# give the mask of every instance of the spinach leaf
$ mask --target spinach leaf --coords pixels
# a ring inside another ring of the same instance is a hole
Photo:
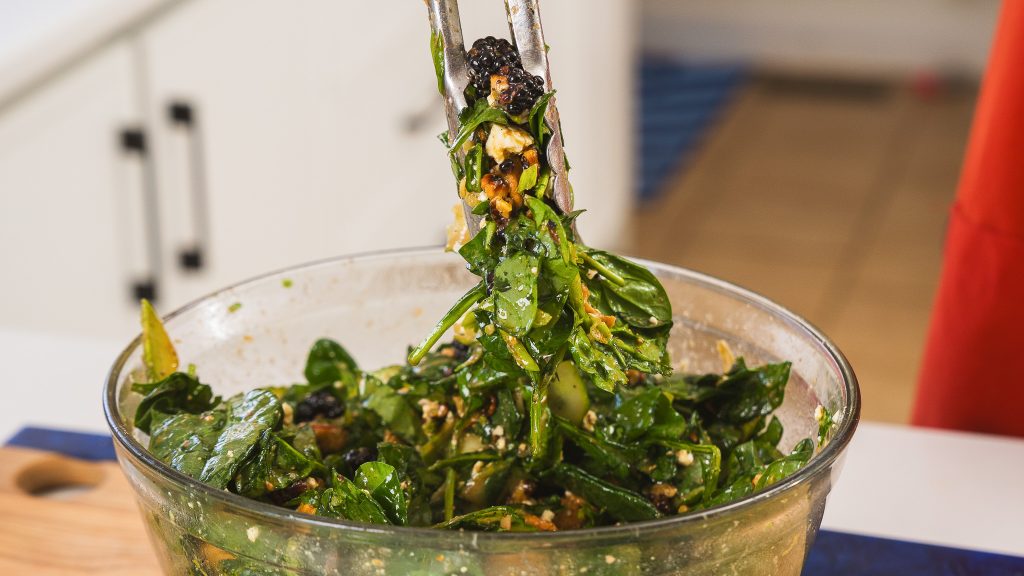
[[[379,524],[391,524],[384,510],[368,491],[360,488],[354,483],[343,476],[335,475],[335,482],[333,487],[326,489],[320,497],[320,502],[316,513],[326,516],[360,522]]]
[[[523,193],[535,187],[537,183],[538,173],[538,164],[533,164],[524,170],[521,175],[518,183],[517,190],[519,193]]]
[[[567,235],[561,219],[556,212],[541,199],[528,196],[523,200],[533,215],[533,221],[538,230],[546,230],[548,234],[539,234],[541,240],[548,248],[548,256],[553,258],[557,254],[566,263],[571,265],[574,261],[574,246]]]
[[[513,336],[522,337],[530,330],[537,312],[537,279],[539,271],[539,262],[536,256],[518,252],[499,263],[495,269],[493,294],[495,305],[495,314],[498,326]]]
[[[651,272],[643,267],[618,256],[590,248],[582,248],[580,254],[593,265],[600,275],[586,281],[592,293],[600,292],[611,313],[633,327],[644,329],[663,326],[672,326],[672,309],[668,296],[661,284]]]
[[[556,91],[551,91],[541,96],[534,104],[530,111],[527,123],[534,138],[540,150],[546,150],[545,141],[551,132],[545,119],[546,112],[549,102],[554,95]]]
[[[304,373],[309,383],[314,386],[320,387],[330,385],[336,382],[340,382],[348,386],[354,384],[357,378],[358,368],[356,361],[351,356],[340,344],[333,340],[325,338],[315,342],[309,353]]]
[[[295,482],[310,475],[315,471],[321,474],[326,472],[324,466],[317,461],[309,458],[269,429],[262,433],[254,456],[241,465],[232,483],[235,492],[251,498],[258,498],[269,492],[286,488]]]
[[[491,323],[489,314],[477,312],[485,328],[477,337],[478,341],[484,349],[484,355],[487,365],[493,369],[509,375],[517,375],[522,374],[523,370],[509,349],[499,330],[491,326],[491,331],[485,327]]]
[[[813,455],[814,449],[813,441],[808,438],[803,440],[796,445],[790,455],[783,457],[768,464],[760,474],[755,477],[754,486],[756,490],[761,490],[791,475],[804,466]]]
[[[491,250],[488,244],[488,235],[485,233],[477,233],[465,244],[459,250],[459,254],[466,260],[469,270],[474,274],[482,278],[487,276],[489,270],[493,269],[497,262],[496,256]],[[485,206],[487,203],[482,203],[477,206]]]
[[[408,520],[408,509],[404,492],[401,486],[399,475],[394,467],[384,462],[376,461],[363,463],[357,470],[354,481],[357,486],[369,493],[385,512],[393,524],[400,525],[406,525]]]
[[[550,316],[555,316],[554,320],[549,320],[541,326],[535,321],[533,326],[523,342],[532,356],[538,358],[546,357],[554,354],[566,344],[573,330],[573,318],[571,312],[563,311],[557,302],[537,306],[539,310]],[[552,313],[547,311],[556,308]]]
[[[212,390],[208,385],[200,383],[196,378],[182,372],[174,372],[158,382],[146,383],[134,383],[131,387],[132,391],[145,395],[137,407],[134,420],[135,427],[145,433],[150,433],[155,411],[169,415],[184,413],[195,414],[207,411],[220,402],[220,397],[213,397]]]
[[[635,461],[635,454],[627,457],[628,448],[618,446],[609,441],[598,438],[581,430],[574,425],[561,418],[556,417],[555,422],[560,433],[587,454],[594,463],[598,465],[601,469],[622,480],[626,479],[629,475],[631,461]]]
[[[432,31],[430,41],[431,57],[437,82],[438,91],[441,96],[445,96],[444,77],[445,64],[444,61],[444,46],[443,39],[440,34]]]
[[[653,519],[660,516],[656,508],[639,494],[607,482],[589,474],[576,466],[563,462],[557,464],[547,472],[549,476],[574,493],[579,495],[591,504],[599,508],[617,520],[627,522]]]
[[[176,351],[158,315],[148,300],[142,298],[141,305],[141,314],[143,353],[143,361],[147,374],[147,378],[151,381],[162,380],[177,370],[179,363]]]
[[[616,429],[624,442],[634,442],[643,437],[649,440],[660,439],[678,440],[687,432],[687,420],[672,407],[671,399],[658,388],[651,387],[622,403],[616,411],[615,416]]]
[[[409,442],[415,444],[421,439],[421,430],[420,419],[407,398],[388,386],[382,385],[376,387],[368,396],[365,402],[367,407],[377,413],[392,432]]]
[[[627,380],[625,372],[614,355],[608,351],[601,345],[590,340],[582,327],[577,327],[569,337],[569,349],[575,364],[580,372],[588,376],[593,384],[599,388],[608,392],[613,392],[617,386],[626,384]]]
[[[483,164],[483,157],[484,153],[482,144],[477,143],[467,153],[465,159],[465,186],[467,191],[472,192],[481,192],[481,180],[484,173]]]
[[[222,408],[201,414],[184,413],[171,416],[161,415],[153,420],[153,425],[150,437],[149,450],[157,458],[177,470],[193,478],[199,478],[226,421],[226,413]]]
[[[749,421],[755,418],[768,415],[782,404],[786,384],[789,378],[791,364],[787,362],[763,365],[755,369],[748,369],[743,359],[739,357],[733,366],[717,386],[720,395],[714,403],[713,411],[723,421],[734,424]]]
[[[513,394],[508,387],[502,387],[496,391],[496,407],[495,412],[490,419],[492,425],[495,429],[500,426],[506,438],[517,438],[521,429],[523,418],[516,405]]]
[[[282,413],[280,403],[272,393],[266,390],[256,389],[230,399],[226,401],[227,419],[214,445],[200,475],[199,480],[217,488],[225,488],[235,475],[238,469],[250,456],[254,451],[260,438],[265,431],[273,429],[278,425]]]

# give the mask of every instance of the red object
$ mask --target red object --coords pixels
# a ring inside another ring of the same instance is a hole
[[[912,422],[916,425],[984,432],[1024,437],[1024,66],[1024,0],[1007,0],[1003,3],[994,44],[975,115],[958,190],[947,234],[943,266],[919,379]]]

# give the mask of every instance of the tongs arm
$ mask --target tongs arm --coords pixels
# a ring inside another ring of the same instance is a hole
[[[543,78],[545,82],[545,92],[549,92],[553,89],[545,40],[540,15],[539,0],[505,0],[505,6],[513,42],[519,52],[523,67],[526,72]],[[546,156],[552,173],[551,182],[551,194],[556,205],[565,214],[571,213],[573,208],[572,190],[568,180],[559,116],[554,95],[548,102],[545,119],[552,132],[551,138],[547,145]]]

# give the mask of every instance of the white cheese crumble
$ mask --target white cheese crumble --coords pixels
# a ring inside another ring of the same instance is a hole
[[[508,154],[519,154],[534,143],[533,138],[526,132],[518,128],[508,127],[495,123],[491,127],[486,141],[485,148],[486,153],[498,163],[503,162]]]
[[[251,526],[246,530],[246,534],[249,541],[254,543],[257,539],[259,535],[260,531],[259,527],[255,526]]]
[[[679,464],[685,466],[691,465],[694,461],[694,456],[690,451],[686,450],[680,450],[676,452],[676,459]]]

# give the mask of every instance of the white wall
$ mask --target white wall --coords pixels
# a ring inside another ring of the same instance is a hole
[[[999,0],[642,0],[642,22],[641,47],[649,52],[699,60],[743,60],[767,67],[814,71],[902,73],[925,70],[977,74],[983,71],[999,6]]]

